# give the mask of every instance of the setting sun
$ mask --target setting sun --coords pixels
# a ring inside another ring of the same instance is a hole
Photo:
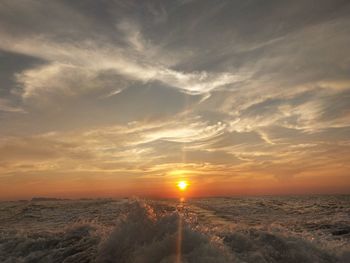
[[[185,189],[188,187],[188,183],[185,181],[180,181],[180,183],[179,181],[177,185],[178,187],[181,191],[187,190]]]

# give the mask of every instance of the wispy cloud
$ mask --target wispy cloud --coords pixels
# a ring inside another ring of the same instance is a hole
[[[26,113],[26,111],[22,108],[17,106],[11,105],[11,101],[4,99],[0,98],[0,111],[6,112],[21,113]]]

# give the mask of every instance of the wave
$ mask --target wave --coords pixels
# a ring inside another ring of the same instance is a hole
[[[223,263],[230,262],[228,253],[211,243],[208,237],[198,232],[192,231],[188,225],[180,226],[183,222],[180,215],[176,212],[163,216],[158,216],[150,206],[144,203],[138,202],[134,202],[130,213],[115,229],[111,234],[107,241],[102,244],[97,260],[97,262],[104,263],[128,263],[132,262],[139,263],[152,263],[156,262],[167,263],[173,263],[181,256],[180,262],[212,262]],[[181,240],[180,244],[178,243],[179,235],[181,235]]]

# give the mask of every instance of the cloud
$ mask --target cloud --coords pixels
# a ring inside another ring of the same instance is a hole
[[[97,74],[101,71],[114,71],[128,79],[135,80],[141,82],[159,81],[169,86],[191,94],[197,94],[206,93],[214,89],[225,86],[229,84],[240,82],[249,76],[249,72],[228,73],[230,72],[212,73],[204,71],[198,72],[188,72],[178,71],[170,68],[165,64],[157,62],[157,57],[162,57],[162,54],[156,53],[152,59],[143,53],[141,41],[141,35],[139,38],[130,40],[130,34],[139,36],[141,33],[131,33],[128,24],[121,27],[123,31],[127,30],[126,41],[135,49],[136,44],[136,51],[132,51],[108,44],[88,41],[84,41],[78,45],[64,42],[55,42],[47,36],[43,35],[39,35],[29,38],[14,36],[8,33],[2,33],[1,36],[4,40],[0,47],[4,50],[37,57],[50,62],[50,64],[18,74],[17,78],[22,85],[24,91],[22,95],[25,98],[46,90],[57,90],[67,89],[65,84],[63,88],[58,86],[66,83],[55,82],[58,78],[63,80],[69,68],[71,76],[75,76],[75,71],[80,68],[84,73],[89,72],[93,74]],[[79,82],[81,74],[77,74],[75,81]],[[36,77],[39,74],[41,77],[39,81]],[[147,53],[152,53],[152,50],[147,50]],[[12,45],[13,41],[17,43],[15,46]],[[84,82],[79,84],[84,86]],[[52,85],[53,82],[57,86]],[[96,83],[97,88],[99,83]]]
[[[11,101],[9,101],[5,99],[0,98],[0,111],[6,112],[21,113],[26,113],[26,112],[23,108],[11,105]]]
[[[25,100],[34,97],[38,98],[54,96],[59,96],[68,97],[81,95],[90,91],[98,89],[108,91],[113,90],[110,94],[117,94],[114,89],[117,89],[119,94],[127,85],[126,81],[123,81],[116,73],[109,71],[96,71],[68,64],[55,63],[43,66],[33,69],[26,70],[16,75],[17,82],[24,86],[22,96]]]

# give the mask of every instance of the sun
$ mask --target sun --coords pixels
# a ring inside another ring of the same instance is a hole
[[[179,181],[177,184],[178,188],[182,191],[186,190],[187,186],[188,188],[188,183],[185,181]]]

